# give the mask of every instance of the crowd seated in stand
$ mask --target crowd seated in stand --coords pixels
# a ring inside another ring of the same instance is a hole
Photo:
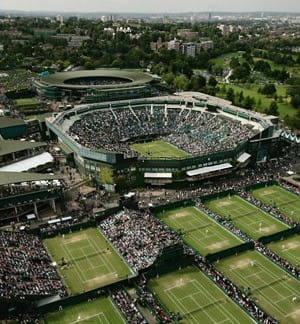
[[[129,264],[136,270],[144,269],[152,265],[162,249],[180,242],[180,237],[176,233],[171,231],[166,225],[147,212],[144,212],[124,209],[124,210],[115,215],[110,216],[100,223],[100,228]]]
[[[67,289],[63,284],[61,278],[55,268],[51,263],[51,259],[43,246],[41,239],[36,236],[21,232],[16,232],[0,231],[0,297],[11,299],[17,298],[22,299],[30,297],[35,297],[39,298],[45,296],[59,295],[63,297],[67,295]]]
[[[134,302],[127,294],[124,290],[119,290],[112,291],[112,297],[117,306],[121,311],[126,319],[128,323],[137,324],[146,324],[147,322],[143,317],[139,310],[137,308]]]
[[[166,312],[165,310],[159,303],[153,294],[153,293],[148,290],[147,285],[147,281],[141,278],[140,277],[139,286],[138,286],[140,293],[140,297],[139,301],[142,305],[146,306],[148,304],[155,313],[156,316],[159,321],[159,323],[172,323],[172,320]]]
[[[143,136],[154,136],[169,143],[174,145],[192,155],[205,155],[216,151],[231,150],[235,148],[237,144],[245,141],[252,137],[255,133],[249,126],[243,125],[238,121],[223,118],[217,115],[206,112],[195,111],[190,109],[174,108],[167,108],[160,106],[147,106],[142,108],[134,108],[128,107],[121,109],[111,109],[93,112],[82,115],[81,118],[75,121],[69,130],[69,135],[74,138],[77,142],[86,147],[94,150],[101,149],[111,152],[118,152],[123,153],[125,157],[130,157],[137,156],[136,152],[132,151],[127,140]]]

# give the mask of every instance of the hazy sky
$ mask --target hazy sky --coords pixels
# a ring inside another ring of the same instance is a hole
[[[95,11],[102,12],[149,12],[162,13],[166,12],[209,11],[277,11],[300,12],[300,0],[224,0],[0,0],[0,9],[10,10],[13,9],[31,11],[56,11],[61,12],[65,11],[80,12],[91,12]]]

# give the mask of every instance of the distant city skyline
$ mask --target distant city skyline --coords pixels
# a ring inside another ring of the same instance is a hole
[[[85,13],[92,12],[105,12],[116,13],[120,12],[149,13],[198,12],[212,12],[216,11],[233,12],[262,11],[300,12],[300,0],[290,0],[286,1],[278,0],[253,0],[249,1],[229,0],[188,0],[184,1],[174,0],[153,0],[149,1],[135,0],[126,1],[122,0],[63,0],[65,1],[57,0],[46,1],[40,0],[1,0],[0,5],[0,10],[44,11],[65,12],[81,12]]]

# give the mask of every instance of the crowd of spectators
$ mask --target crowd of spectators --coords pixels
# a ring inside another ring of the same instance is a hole
[[[129,264],[136,270],[144,269],[152,265],[162,249],[180,242],[180,237],[147,211],[137,211],[124,209],[124,210],[107,218],[100,223],[100,228]]]
[[[129,107],[121,109],[109,109],[85,114],[75,121],[69,129],[69,135],[73,137],[79,144],[94,150],[101,149],[112,152],[118,152],[122,153],[127,157],[137,156],[137,153],[131,150],[129,143],[140,137],[155,137],[174,145],[192,155],[203,155],[218,151],[231,150],[235,148],[237,144],[246,141],[255,134],[255,131],[248,126],[244,125],[237,121],[207,112],[200,112],[195,110],[189,109],[159,106],[147,106],[135,108]]]
[[[139,281],[138,286],[140,294],[140,297],[139,302],[144,306],[145,304],[145,306],[149,305],[149,306],[153,311],[154,312],[157,319],[158,319],[159,323],[163,323],[167,324],[168,323],[172,323],[172,319],[169,315],[157,300],[153,294],[147,287],[147,281],[143,278],[141,277]]]
[[[146,324],[147,322],[136,306],[134,302],[128,295],[124,290],[119,289],[114,291],[113,291],[111,296],[119,309],[120,309],[127,321],[127,323],[138,324]]]
[[[260,323],[266,324],[270,324],[277,323],[277,321],[271,317],[256,305],[249,295],[249,291],[245,292],[240,289],[220,272],[211,265],[206,262],[200,255],[196,255],[195,259],[196,263],[200,269],[207,273],[213,280],[216,283],[226,292],[228,296],[236,301],[240,305],[244,308]]]
[[[9,299],[23,299],[33,297],[60,295],[62,297],[67,296],[67,290],[63,283],[61,278],[53,265],[49,256],[42,243],[41,239],[36,236],[28,234],[24,232],[18,232],[0,231],[0,296]]]

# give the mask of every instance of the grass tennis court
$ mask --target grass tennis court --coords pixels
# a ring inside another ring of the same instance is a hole
[[[204,274],[200,270],[195,267],[189,267],[164,275],[159,278],[149,280],[149,287],[156,295],[161,302],[170,311],[175,313],[179,312],[182,319],[181,323],[246,323],[253,323],[254,321],[236,304]]]
[[[60,311],[46,315],[45,318],[45,323],[62,324],[85,323],[101,323],[105,324],[114,323],[125,323],[119,312],[114,305],[110,298],[102,297],[95,300],[89,302],[85,302],[77,305],[67,307]]]
[[[296,235],[292,237],[287,239],[272,243],[268,245],[268,248],[280,256],[299,268],[300,268],[300,239],[299,235]]]
[[[71,293],[76,293],[100,287],[121,280],[133,274],[123,259],[117,253],[101,232],[96,227],[85,230],[44,240],[45,245],[54,260],[56,261],[59,271],[63,277]],[[62,256],[68,264],[65,266],[61,266],[61,262]]]
[[[230,217],[235,225],[255,240],[261,237],[266,236],[285,230],[289,228],[289,226],[276,219],[255,206],[249,203],[243,199],[235,195],[234,196],[217,199],[205,202],[206,206],[216,213],[226,218]]]
[[[154,158],[174,158],[179,157],[181,158],[190,156],[189,154],[170,144],[161,140],[157,140],[157,141],[148,142],[144,143],[138,143],[131,145],[131,148],[139,153],[145,157]]]
[[[252,298],[267,312],[281,323],[295,324],[300,322],[300,281],[289,275],[282,269],[263,255],[255,251],[249,251],[239,255],[223,259],[214,265],[242,289],[250,288],[252,293]]]
[[[257,199],[268,205],[274,206],[278,207],[281,212],[287,216],[300,223],[300,197],[297,195],[285,189],[278,186],[269,186],[263,188],[257,189],[252,191],[251,194]]]
[[[244,243],[242,241],[212,219],[196,207],[186,207],[165,212],[158,215],[161,220],[171,228],[176,231],[181,229],[184,234],[183,237],[188,244],[203,255],[207,255],[209,253],[213,253]]]
[[[14,101],[14,104],[19,107],[20,105],[20,107],[31,106],[38,105],[40,104],[38,100],[35,98],[23,98],[19,99],[15,99]]]

